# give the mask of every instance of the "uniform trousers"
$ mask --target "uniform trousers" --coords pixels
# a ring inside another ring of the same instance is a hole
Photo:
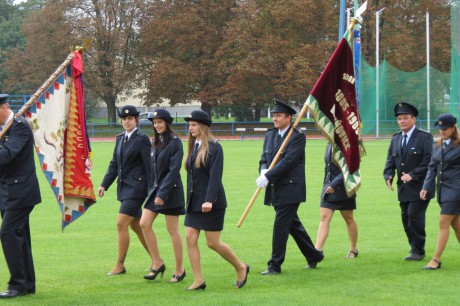
[[[321,253],[315,248],[312,241],[297,215],[297,211],[300,203],[294,204],[280,205],[274,206],[275,214],[276,212],[273,230],[272,247],[272,255],[268,263],[268,268],[281,273],[281,266],[284,261],[286,252],[286,245],[290,234],[293,237],[300,250],[309,263],[318,261],[321,257]]]
[[[35,293],[35,275],[31,244],[31,240],[29,222],[29,216],[35,206],[30,207],[1,211],[2,221],[0,232],[1,241],[5,258],[10,272],[10,279],[8,289],[22,292]]]
[[[401,212],[402,221],[404,229],[406,233],[411,249],[410,253],[415,254],[421,255],[425,255],[425,243],[426,239],[425,226],[425,214],[430,200],[426,201],[419,200],[415,201],[400,202]]]

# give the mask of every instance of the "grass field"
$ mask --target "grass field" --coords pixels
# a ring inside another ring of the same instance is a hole
[[[204,292],[190,292],[184,291],[192,281],[191,269],[186,255],[184,264],[188,275],[182,283],[174,284],[166,283],[172,274],[174,265],[171,242],[161,217],[154,225],[159,241],[160,251],[167,267],[164,279],[146,281],[142,278],[149,263],[149,258],[136,238],[132,235],[131,246],[126,262],[127,274],[115,277],[105,276],[115,264],[117,253],[116,217],[119,207],[114,186],[82,217],[61,233],[60,212],[42,173],[39,173],[43,202],[34,209],[31,217],[32,239],[37,281],[37,294],[8,301],[0,301],[1,305],[181,305],[411,305],[458,304],[457,292],[460,267],[459,245],[452,235],[443,257],[442,270],[424,272],[420,269],[426,262],[406,262],[402,259],[408,254],[409,248],[400,219],[400,211],[395,192],[390,192],[383,183],[382,172],[389,140],[366,141],[367,156],[362,161],[362,186],[358,193],[356,217],[359,229],[359,257],[353,261],[345,259],[349,246],[345,225],[338,213],[332,221],[330,234],[324,249],[325,257],[316,270],[305,269],[306,262],[292,239],[288,241],[287,255],[282,274],[274,276],[261,276],[271,252],[271,237],[274,214],[273,209],[262,204],[262,193],[259,197],[241,228],[235,226],[256,188],[255,183],[262,140],[248,141],[222,141],[225,157],[224,184],[227,192],[228,206],[222,240],[230,245],[240,258],[252,266],[247,285],[241,290],[234,289],[235,273],[232,267],[206,246],[204,236],[200,240],[203,274],[208,286]],[[323,177],[325,140],[307,140],[307,202],[301,205],[299,216],[314,242],[319,222],[319,197]],[[93,182],[97,189],[105,172],[113,150],[113,143],[92,143],[94,158]],[[432,200],[427,212],[427,260],[434,251],[440,207]],[[6,289],[9,274],[3,256],[0,260],[0,289]]]

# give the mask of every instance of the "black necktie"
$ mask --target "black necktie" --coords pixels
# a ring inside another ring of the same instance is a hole
[[[124,148],[124,147],[126,143],[129,139],[127,135],[125,135],[125,136],[122,143],[121,150],[121,154],[123,154]]]
[[[447,148],[448,144],[447,145],[447,141],[443,141],[443,149]]]
[[[405,151],[407,144],[407,134],[406,134],[402,137],[404,138],[403,141],[401,149],[401,150],[402,155]]]
[[[196,157],[197,151],[198,151],[199,143],[195,143],[194,149],[193,149],[192,153],[192,157]]]

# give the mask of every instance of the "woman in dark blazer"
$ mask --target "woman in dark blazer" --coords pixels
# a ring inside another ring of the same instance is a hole
[[[183,155],[183,146],[181,140],[171,127],[173,119],[168,111],[161,109],[153,111],[153,116],[147,119],[153,122],[154,137],[151,161],[152,177],[150,181],[149,189],[142,216],[140,223],[151,257],[152,261],[149,274],[144,276],[145,279],[154,280],[159,273],[163,274],[166,268],[164,262],[160,256],[156,236],[153,230],[152,225],[158,214],[165,214],[166,226],[172,241],[175,258],[175,270],[170,282],[178,282],[183,280],[186,274],[183,265],[183,249],[182,238],[179,229],[179,215],[185,215],[184,202],[184,194],[180,171]]]
[[[210,131],[211,120],[207,113],[197,109],[191,113],[189,117],[184,119],[189,123],[188,146],[187,155],[185,161],[185,167],[187,171],[187,204],[185,221],[186,231],[186,238],[189,258],[195,280],[187,290],[198,290],[207,288],[201,272],[200,255],[198,244],[199,232],[204,229],[208,247],[217,252],[235,268],[237,275],[236,288],[241,288],[245,285],[250,268],[238,258],[231,248],[220,240],[220,235],[223,228],[225,211],[227,204],[222,182],[223,168],[223,153],[221,145],[214,139]]]
[[[334,164],[332,160],[332,147],[328,142],[326,149],[324,160],[325,160],[325,173],[323,189],[321,195],[320,213],[321,215],[317,236],[316,247],[318,250],[322,251],[325,242],[329,233],[330,223],[335,210],[339,210],[346,224],[350,243],[350,250],[346,258],[356,258],[358,254],[357,246],[358,230],[352,211],[356,209],[356,196],[348,197],[345,190],[343,175],[339,167]]]
[[[134,106],[127,105],[122,108],[119,116],[125,132],[117,135],[115,149],[107,171],[98,191],[99,196],[103,197],[105,192],[117,178],[117,198],[121,203],[117,220],[118,242],[118,259],[114,268],[107,275],[112,276],[126,273],[125,260],[128,251],[130,239],[129,234],[129,226],[136,233],[140,241],[146,250],[148,250],[139,222],[142,214],[142,205],[147,195],[148,180],[151,172],[150,164],[151,146],[150,139],[136,128],[139,121],[139,113]]]
[[[428,270],[441,269],[441,256],[449,239],[450,227],[454,229],[457,240],[460,242],[460,144],[460,136],[459,131],[456,125],[457,119],[450,114],[441,114],[435,124],[438,128],[441,136],[437,141],[434,148],[431,160],[420,196],[422,200],[430,196],[428,191],[432,188],[437,177],[437,199],[441,209],[439,225],[439,230],[435,252],[431,260],[423,269]]]

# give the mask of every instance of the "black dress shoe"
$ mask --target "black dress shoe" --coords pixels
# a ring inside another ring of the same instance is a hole
[[[11,290],[7,290],[3,292],[0,292],[0,298],[13,298],[25,295],[28,293],[24,291]]]
[[[410,253],[406,258],[405,256],[404,260],[409,261],[419,261],[424,259],[425,257],[425,255],[418,254],[412,253]]]
[[[282,273],[280,271],[276,271],[270,268],[267,268],[265,271],[261,272],[261,275],[274,275]]]
[[[324,252],[321,250],[317,250],[320,252],[320,256],[314,261],[312,261],[308,262],[307,266],[305,267],[311,269],[315,269],[318,263],[322,261],[324,258]]]

